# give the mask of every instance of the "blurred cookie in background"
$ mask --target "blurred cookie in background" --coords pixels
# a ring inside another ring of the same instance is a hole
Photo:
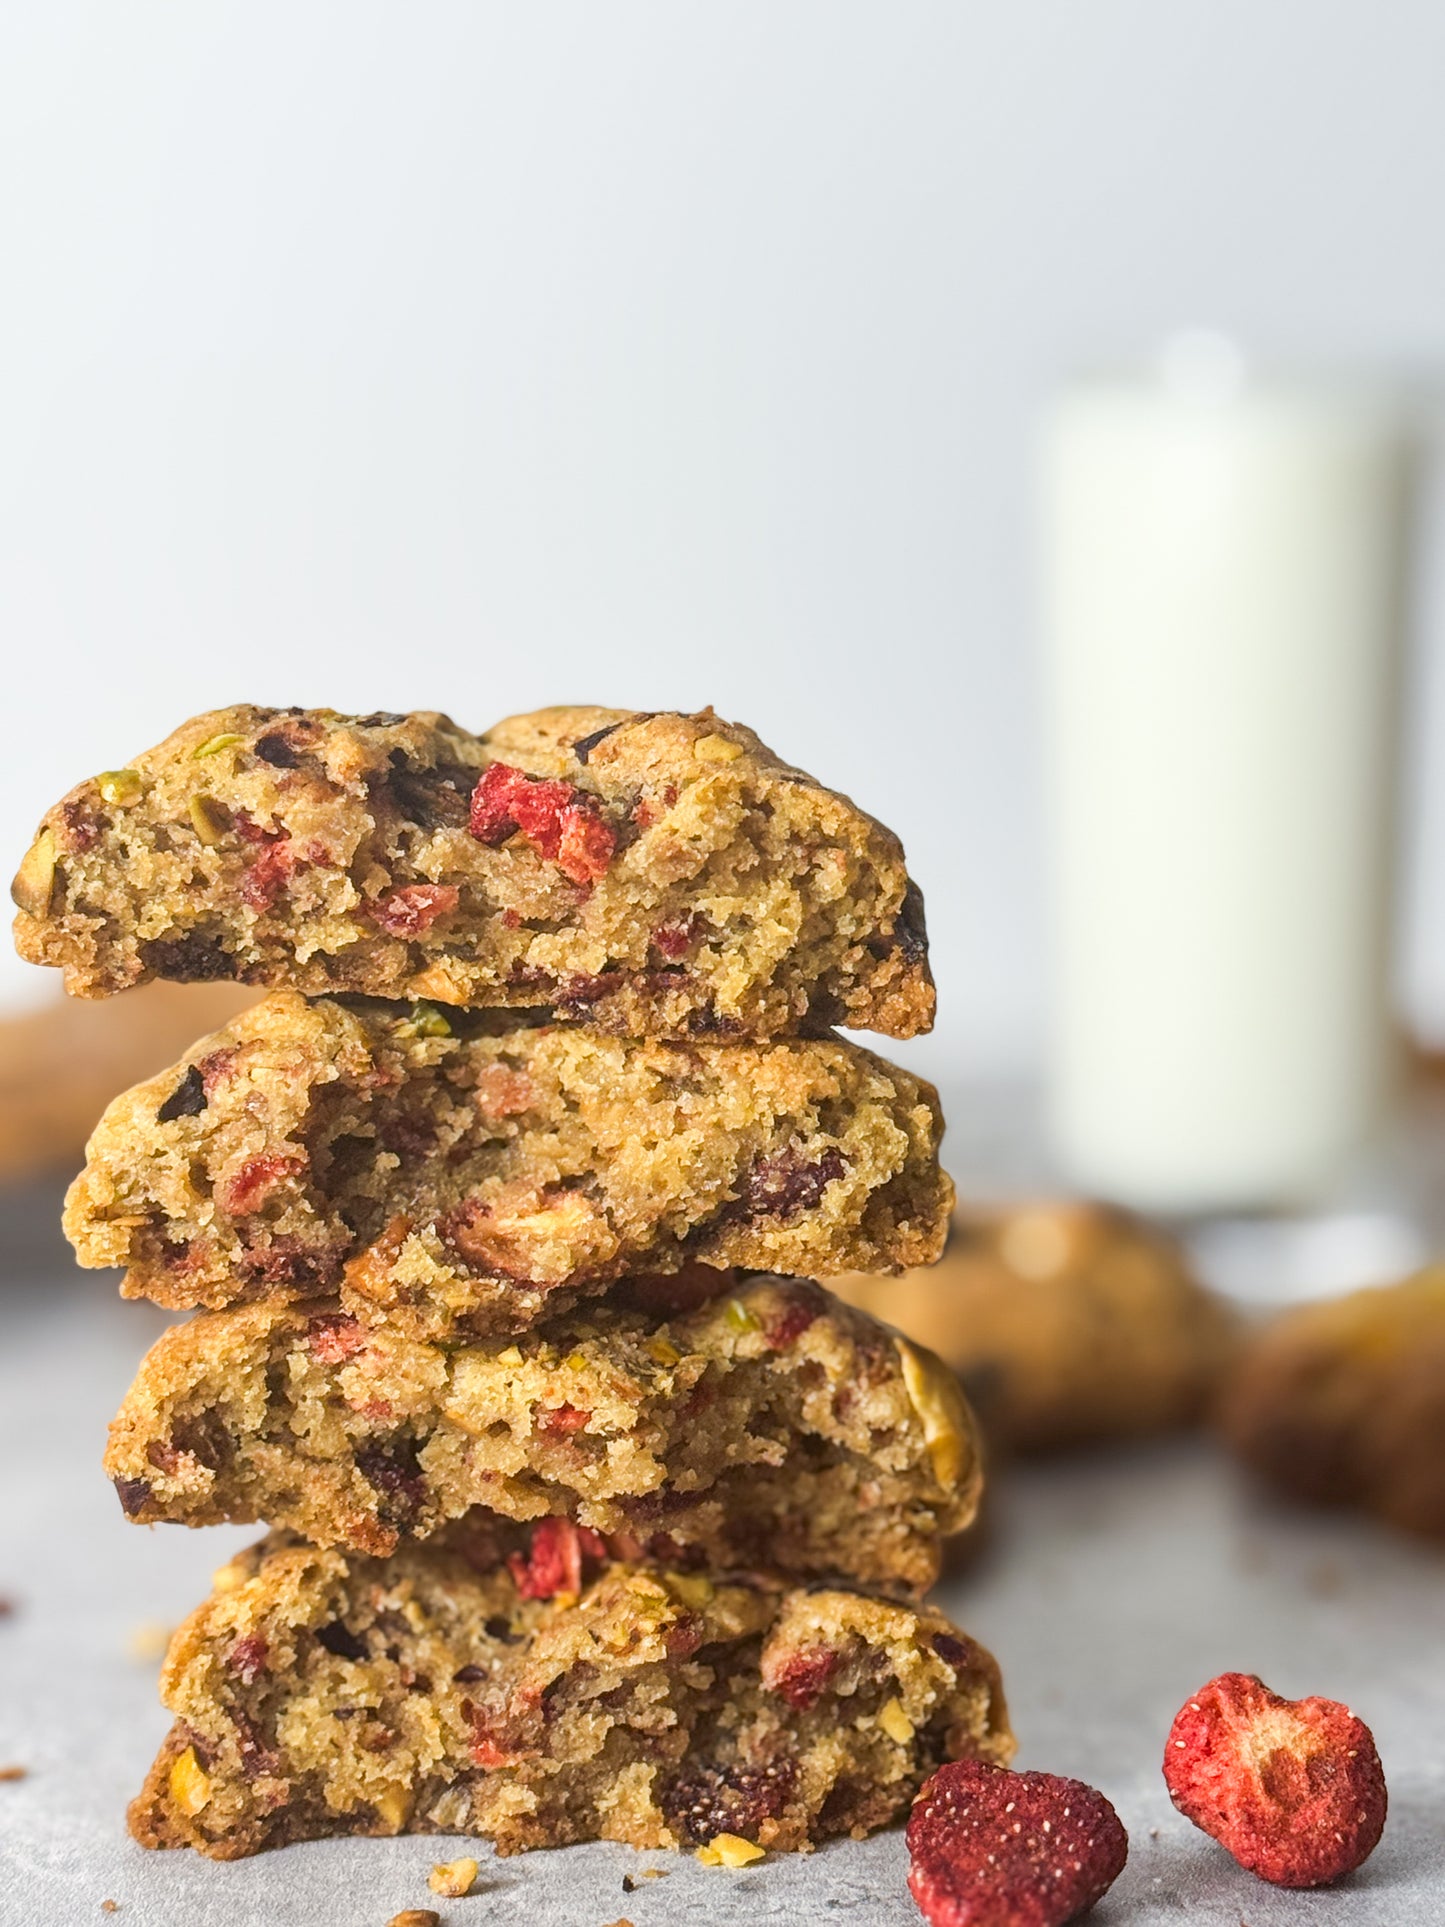
[[[1163,1233],[1115,1207],[1084,1201],[1040,1201],[1000,1210],[967,1209],[956,1214],[943,1260],[892,1278],[851,1274],[829,1281],[830,1289],[937,1352],[961,1375],[991,1444],[1026,1454],[1180,1429],[1201,1419],[1235,1344],[1236,1322],[1228,1307],[1193,1278],[1181,1249]]]
[[[1308,1304],[1282,1313],[1251,1338],[1221,1400],[1220,1427],[1236,1454],[1274,1487],[1309,1502],[1359,1507],[1411,1532],[1445,1541],[1445,1263],[1395,1283]]]
[[[230,983],[178,984],[156,982],[113,999],[94,1001],[57,996],[40,1006],[0,1018],[0,1182],[20,1182],[52,1171],[72,1171],[81,1161],[86,1140],[115,1092],[159,1071],[195,1040],[231,1018],[258,997],[255,989]]]

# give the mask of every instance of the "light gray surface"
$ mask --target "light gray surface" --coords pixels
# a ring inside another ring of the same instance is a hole
[[[1200,1927],[1423,1926],[1445,1919],[1445,1664],[1441,1663],[1445,1560],[1347,1520],[1299,1517],[1263,1507],[1204,1446],[1185,1445],[1012,1472],[996,1481],[986,1541],[943,1593],[948,1608],[1001,1657],[1025,1764],[1073,1773],[1106,1790],[1131,1830],[1131,1864],[1096,1917],[1102,1927],[1185,1920]],[[155,1664],[128,1657],[128,1640],[144,1621],[173,1623],[205,1593],[209,1574],[251,1531],[144,1531],[125,1525],[97,1466],[105,1425],[160,1317],[114,1297],[108,1278],[69,1273],[53,1230],[54,1196],[4,1216],[3,1348],[0,1352],[0,1587],[18,1606],[0,1625],[0,1763],[24,1763],[30,1776],[0,1787],[0,1922],[15,1927],[58,1927],[99,1919],[102,1898],[118,1900],[120,1927],[381,1927],[399,1908],[430,1905],[426,1871],[456,1850],[425,1840],[320,1843],[229,1865],[141,1852],[123,1834],[122,1815],[167,1724],[154,1696]],[[1157,1769],[1169,1717],[1192,1688],[1222,1668],[1256,1670],[1286,1694],[1321,1692],[1349,1700],[1373,1727],[1390,1777],[1391,1814],[1383,1844],[1360,1877],[1341,1890],[1305,1897],[1265,1889],[1171,1812]],[[918,1921],[904,1887],[904,1846],[898,1833],[733,1873],[608,1846],[484,1863],[476,1896],[437,1904],[448,1927],[524,1919],[538,1927],[604,1927],[604,1923],[854,1922],[885,1927]],[[663,1865],[670,1876],[625,1895],[622,1876]]]

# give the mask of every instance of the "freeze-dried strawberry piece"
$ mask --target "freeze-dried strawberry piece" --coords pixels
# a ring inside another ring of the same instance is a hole
[[[766,1324],[763,1335],[769,1349],[781,1351],[786,1349],[814,1323],[819,1315],[819,1307],[805,1303],[795,1302],[788,1305],[781,1315]]]
[[[1165,1753],[1164,1776],[1174,1805],[1249,1870],[1270,1883],[1295,1889],[1327,1884],[1358,1867],[1375,1848],[1385,1823],[1387,1799],[1383,1771],[1370,1730],[1343,1704],[1315,1696],[1291,1702],[1275,1694],[1255,1676],[1231,1672],[1214,1678],[1187,1702],[1174,1719]]]
[[[651,932],[651,944],[671,961],[679,961],[686,956],[701,925],[701,920],[695,913],[672,922],[660,923]]]
[[[239,886],[241,898],[253,909],[263,912],[271,907],[293,875],[299,860],[289,838],[284,837],[263,846],[244,872]]]
[[[796,1710],[805,1711],[814,1705],[830,1682],[840,1663],[840,1654],[826,1647],[788,1653],[780,1662],[769,1657],[763,1659],[762,1684],[769,1690],[777,1693]]]
[[[519,831],[547,861],[555,862],[574,883],[589,884],[605,873],[615,851],[616,835],[600,814],[594,799],[564,781],[532,778],[514,766],[496,762],[483,773],[472,795],[469,818],[470,834],[488,846],[497,846]]]
[[[565,1402],[555,1407],[539,1408],[536,1414],[536,1425],[540,1432],[565,1437],[586,1427],[591,1416],[590,1412]]]
[[[521,1599],[547,1599],[564,1592],[578,1595],[582,1588],[584,1556],[598,1561],[606,1556],[606,1544],[599,1534],[565,1517],[547,1517],[534,1526],[528,1557],[513,1552],[507,1562]]]
[[[369,919],[390,936],[408,938],[423,933],[442,916],[457,909],[460,893],[458,886],[435,884],[414,884],[397,888],[384,897],[365,903],[363,907]]]
[[[242,1216],[251,1212],[285,1179],[299,1175],[306,1167],[306,1159],[298,1154],[269,1153],[249,1158],[231,1175],[217,1184],[215,1191],[216,1203],[229,1215]]]
[[[246,1685],[251,1685],[266,1667],[268,1658],[268,1643],[263,1635],[251,1634],[239,1638],[232,1647],[227,1658],[227,1668]]]
[[[353,1356],[367,1344],[366,1332],[355,1318],[344,1314],[330,1314],[312,1319],[308,1333],[309,1343],[313,1354],[321,1361],[328,1364],[338,1364]]]
[[[932,1927],[1061,1927],[1086,1912],[1114,1883],[1127,1859],[1127,1834],[1110,1802],[1093,1788],[1073,1779],[1037,1772],[1017,1773],[973,1759],[945,1764],[923,1788],[911,1812],[906,1835],[910,1859],[908,1883],[916,1903]]]

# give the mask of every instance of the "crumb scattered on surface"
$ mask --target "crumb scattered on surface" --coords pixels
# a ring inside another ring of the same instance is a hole
[[[0,1767],[0,1782],[17,1781],[26,1778],[29,1770],[25,1765],[14,1764]]]
[[[440,1927],[440,1915],[433,1909],[406,1909],[394,1915],[388,1923],[386,1927]]]
[[[158,1621],[142,1621],[132,1628],[126,1637],[127,1656],[138,1663],[158,1662],[164,1655],[171,1639],[171,1628]]]
[[[439,1863],[434,1866],[428,1878],[428,1884],[432,1891],[444,1897],[455,1898],[463,1897],[470,1893],[478,1874],[478,1862],[473,1858],[463,1857],[449,1863]]]
[[[16,1610],[16,1602],[12,1597],[0,1594],[0,1619],[12,1616]]]
[[[119,1911],[119,1903],[115,1900],[111,1898],[107,1898],[100,1903],[101,1911],[108,1913],[115,1913]]]

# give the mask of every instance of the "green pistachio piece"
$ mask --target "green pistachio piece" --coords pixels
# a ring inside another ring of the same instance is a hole
[[[395,1027],[395,1035],[408,1038],[425,1037],[442,1037],[452,1035],[452,1026],[441,1009],[434,1004],[423,1000],[417,1000],[412,1004],[407,1016],[399,1020]]]
[[[121,807],[139,800],[145,790],[145,781],[135,769],[120,769],[103,772],[96,780],[102,800],[109,806]]]
[[[230,819],[224,805],[206,794],[197,794],[190,799],[188,806],[189,819],[202,845],[213,847],[220,843],[230,827]]]
[[[193,752],[193,759],[198,760],[212,756],[223,750],[240,745],[245,739],[241,734],[221,732],[203,741]]]
[[[57,846],[53,832],[47,826],[39,832],[26,854],[12,885],[12,898],[21,910],[37,918],[46,916],[51,903],[57,871]]]
[[[731,1329],[741,1335],[762,1330],[762,1322],[750,1309],[736,1299],[730,1299],[725,1310],[726,1322]]]

